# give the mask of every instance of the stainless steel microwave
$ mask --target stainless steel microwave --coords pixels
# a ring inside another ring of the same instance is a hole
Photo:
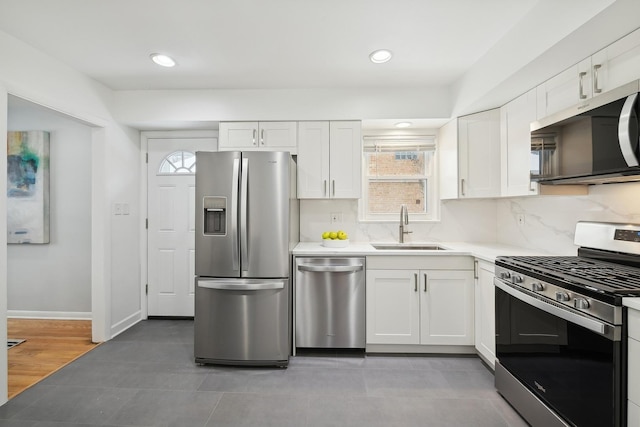
[[[591,184],[633,181],[640,181],[640,81],[635,81],[531,124],[531,180],[546,184]]]

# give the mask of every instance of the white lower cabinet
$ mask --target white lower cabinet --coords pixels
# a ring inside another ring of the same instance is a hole
[[[640,427],[640,406],[633,403],[634,402],[629,401],[628,410],[627,427]]]
[[[632,427],[640,427],[640,311],[628,308],[628,356],[627,385],[628,401],[627,426]]]
[[[495,276],[495,267],[494,263],[481,260],[476,260],[475,305],[475,346],[477,351],[486,362],[493,368],[495,367],[495,289],[493,281]]]
[[[366,342],[372,344],[420,344],[420,299],[418,293],[417,270],[366,270]]]
[[[381,344],[464,345],[474,345],[473,270],[401,269],[367,269],[366,287],[367,344]]]

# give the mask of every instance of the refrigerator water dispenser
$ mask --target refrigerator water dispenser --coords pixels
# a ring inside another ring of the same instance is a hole
[[[226,221],[227,201],[226,197],[217,197],[207,196],[203,198],[204,218],[204,225],[203,229],[204,235],[226,235]]]

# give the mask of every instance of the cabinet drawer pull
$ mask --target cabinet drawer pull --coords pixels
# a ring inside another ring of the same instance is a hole
[[[593,70],[594,80],[593,87],[594,93],[601,93],[603,89],[599,88],[598,75],[599,70],[602,66],[601,64],[597,64],[593,66]]]
[[[264,139],[264,129],[261,129],[261,135],[260,139],[261,145],[264,145],[265,144]]]
[[[252,140],[253,145],[256,145],[256,140],[257,130],[255,129],[253,129],[253,133]]]
[[[587,73],[585,72],[580,72],[579,75],[579,98],[582,99],[586,99],[588,95],[584,94],[584,87],[583,80]]]
[[[414,273],[414,292],[417,292],[418,290],[418,274],[416,273]]]

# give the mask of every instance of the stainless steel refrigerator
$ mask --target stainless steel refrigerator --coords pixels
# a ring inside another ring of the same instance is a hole
[[[195,340],[194,351],[196,363],[209,363],[287,366],[291,349],[291,281],[290,250],[299,239],[299,212],[295,186],[295,164],[288,152],[196,152],[195,273]]]

